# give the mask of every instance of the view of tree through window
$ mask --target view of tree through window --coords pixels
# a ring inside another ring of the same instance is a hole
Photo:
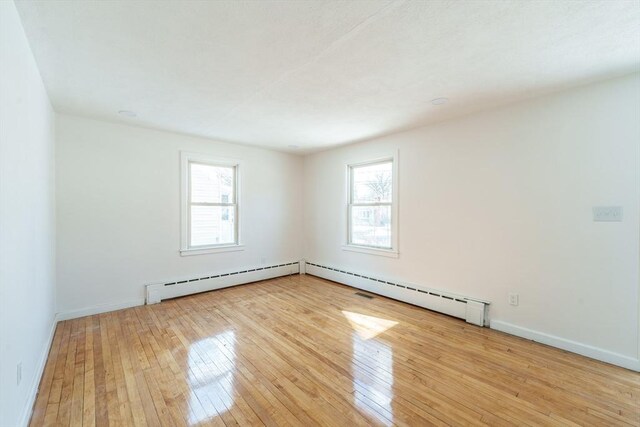
[[[349,244],[381,248],[391,248],[391,224],[393,177],[393,162],[389,161],[350,167]]]
[[[235,199],[235,166],[218,166],[191,162],[189,175],[190,187],[189,217],[190,221],[190,236],[189,247],[196,247],[232,244],[236,243],[236,231],[235,222],[237,214],[237,203]]]

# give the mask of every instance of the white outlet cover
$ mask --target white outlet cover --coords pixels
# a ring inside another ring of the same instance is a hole
[[[513,306],[518,306],[519,304],[519,295],[514,293],[509,293],[509,304]]]
[[[623,217],[623,208],[620,206],[594,206],[593,209],[593,221],[600,222],[618,222],[622,221]]]

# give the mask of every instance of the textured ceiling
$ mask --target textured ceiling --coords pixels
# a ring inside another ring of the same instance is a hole
[[[362,1],[16,1],[17,6],[54,108],[59,111],[235,142],[293,151],[287,146],[297,145],[305,152],[382,135],[584,83],[640,70],[640,1],[376,1]],[[434,106],[429,102],[438,96],[451,98],[445,106]],[[118,110],[135,110],[137,118],[121,117]]]

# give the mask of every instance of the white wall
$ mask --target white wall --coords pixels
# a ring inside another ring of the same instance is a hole
[[[206,274],[250,266],[260,266],[264,257],[267,265],[301,259],[302,214],[300,210],[302,158],[293,155],[233,144],[223,143],[176,134],[58,114],[56,125],[57,144],[58,310],[65,316],[82,314],[99,308],[104,309],[144,303],[144,284],[175,279],[200,277]],[[241,230],[245,251],[180,257],[180,150],[240,159],[242,163],[241,177]]]
[[[305,157],[305,258],[310,261],[414,283],[489,300],[492,327],[514,327],[513,332],[526,335],[528,327],[536,338],[547,336],[548,342],[638,369],[638,360],[640,140],[640,78],[638,74],[451,121]],[[345,163],[368,160],[392,150],[399,150],[399,259],[342,251],[346,233]],[[615,223],[592,222],[593,205],[618,205],[624,208],[624,222]],[[516,307],[507,304],[508,292],[519,293],[520,305]]]
[[[0,5],[0,426],[23,426],[28,419],[46,356],[54,324],[55,302],[55,252],[54,143],[53,112],[13,2],[2,1]],[[22,382],[17,386],[17,363],[22,363]]]

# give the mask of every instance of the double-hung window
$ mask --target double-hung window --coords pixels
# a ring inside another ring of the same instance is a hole
[[[348,230],[346,250],[351,250],[391,256],[397,256],[397,188],[396,184],[394,158],[390,158],[369,162],[348,165]]]
[[[182,246],[181,251],[182,255],[216,252],[241,249],[239,242],[238,163],[190,153],[182,153]]]

